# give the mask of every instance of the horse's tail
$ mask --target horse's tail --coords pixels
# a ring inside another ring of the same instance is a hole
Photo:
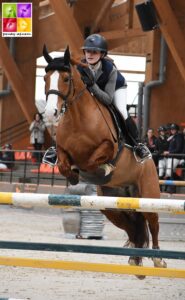
[[[127,213],[127,218],[130,223],[131,225],[132,223],[132,232],[129,236],[129,239],[128,244],[130,242],[134,244],[136,248],[145,248],[149,247],[149,232],[147,223],[145,218],[142,213],[138,212],[132,212],[128,214]]]

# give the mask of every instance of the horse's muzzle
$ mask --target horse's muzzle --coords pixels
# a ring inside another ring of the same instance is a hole
[[[45,110],[44,115],[44,119],[45,123],[56,123],[56,119],[58,119],[58,110],[56,109],[53,109],[49,110]]]

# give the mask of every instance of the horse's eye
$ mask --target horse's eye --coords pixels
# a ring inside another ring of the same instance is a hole
[[[67,83],[68,81],[69,83],[69,77],[66,77],[62,80]]]

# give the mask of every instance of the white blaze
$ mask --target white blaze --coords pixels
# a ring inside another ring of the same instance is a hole
[[[58,95],[52,94],[50,94],[47,99],[47,103],[45,109],[44,117],[45,117],[46,122],[51,123],[55,122],[56,118],[55,116],[54,116],[57,110]],[[57,90],[58,92],[58,87],[59,73],[60,72],[56,71],[50,76],[50,85],[49,90]]]

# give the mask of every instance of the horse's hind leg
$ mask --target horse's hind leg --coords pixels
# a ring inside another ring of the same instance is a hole
[[[148,222],[149,227],[152,237],[152,248],[155,249],[160,249],[158,241],[159,229],[159,221],[158,214],[156,213],[143,213],[145,217]],[[166,262],[161,258],[152,258],[153,262],[154,262],[154,266],[157,267],[166,268],[167,266]]]
[[[153,164],[151,160],[150,162],[151,166],[146,167],[143,172],[142,176],[140,178],[138,186],[139,192],[139,196],[143,198],[160,198],[160,193],[158,177],[154,163]],[[143,214],[148,222],[149,229],[152,237],[152,248],[155,249],[160,249],[158,241],[159,231],[159,225],[158,214],[156,213],[143,213]],[[165,261],[161,258],[153,258],[154,266],[157,267],[167,267],[167,265]]]
[[[101,212],[114,224],[114,225],[123,230],[127,232],[128,238],[128,243],[129,247],[134,248],[142,248],[145,243],[148,245],[148,232],[145,219],[144,216],[140,213],[135,212],[131,213],[132,212],[126,212],[119,210],[105,210]],[[115,195],[126,196],[131,196],[129,195],[124,195],[123,192],[125,193],[125,190],[121,189],[121,195],[120,192],[118,194],[118,189],[107,187],[98,187],[98,195],[117,196]],[[130,265],[138,266],[142,266],[142,257],[130,257],[128,261]],[[136,277],[140,279],[144,279],[146,277],[142,275],[136,275]]]

